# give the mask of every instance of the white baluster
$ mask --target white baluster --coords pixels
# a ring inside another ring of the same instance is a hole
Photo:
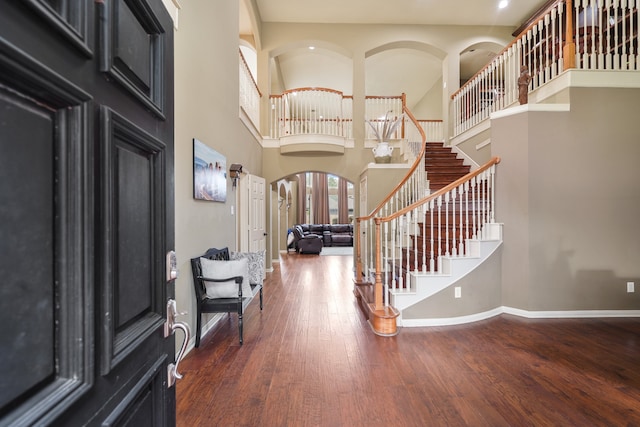
[[[430,251],[429,266],[429,270],[433,275],[435,268],[435,263],[434,240],[434,200],[429,201],[430,226]]]
[[[490,221],[492,224],[495,223],[495,165],[492,165],[490,169],[491,189],[491,206]]]
[[[557,53],[556,49],[558,45],[556,41],[558,37],[556,31],[556,20],[557,14],[555,6],[551,11],[550,17],[551,39],[552,46],[551,44],[550,73],[550,79],[556,78],[557,72]]]
[[[614,3],[610,0],[605,0],[605,7],[607,14],[607,22],[605,23],[606,31],[607,37],[606,35],[607,44],[605,47],[606,54],[605,59],[605,69],[612,69],[613,56],[611,50],[611,39],[612,41],[611,27],[609,24],[610,13]]]
[[[468,256],[468,239],[470,238],[469,229],[469,181],[464,182],[465,207],[465,229],[463,237],[464,243],[464,254]]]
[[[550,57],[550,53],[552,53],[554,43],[553,34],[550,35],[550,21],[551,17],[549,13],[547,13],[544,18],[544,31],[546,43],[540,49],[544,51],[542,57],[545,65],[544,68],[544,82],[550,81],[551,76],[551,65],[554,58]],[[549,42],[551,45],[550,47]]]
[[[590,22],[591,28],[590,32],[591,36],[591,52],[589,56],[589,60],[591,65],[590,69],[598,69],[597,58],[596,38],[600,38],[597,33],[599,33],[599,28],[596,27],[596,22],[595,15],[597,12],[597,6],[595,0],[590,0],[590,7],[591,24]]]
[[[471,182],[472,200],[472,214],[473,224],[472,229],[473,233],[472,236],[473,240],[478,238],[477,232],[478,228],[477,220],[479,207],[477,203],[478,196],[477,194],[478,190],[477,183],[477,177],[473,177]]]
[[[396,220],[397,224],[397,247],[398,253],[396,257],[395,253],[396,249],[396,245],[394,245],[394,253],[393,260],[398,259],[398,264],[400,272],[399,277],[399,281],[398,286],[400,290],[407,290],[405,284],[405,278],[403,273],[402,275],[403,263],[403,247],[404,225],[404,216],[400,215]]]
[[[427,272],[427,262],[426,264],[427,259],[426,230],[426,222],[427,204],[424,204],[417,210],[421,212],[420,216],[422,223],[422,229],[420,233],[421,237],[422,247],[422,272],[425,273]]]
[[[451,193],[452,211],[452,245],[451,256],[458,256],[456,241],[456,234],[457,230],[456,223],[456,211],[457,191],[457,187],[452,189]],[[447,243],[449,240],[447,237]]]
[[[559,39],[557,55],[558,53],[557,73],[559,74],[564,71],[564,67],[563,48],[565,37],[565,27],[566,23],[564,21],[564,3],[560,3],[556,9],[558,14],[557,18],[558,28],[558,41]]]
[[[404,216],[405,231],[406,237],[406,241],[404,250],[405,250],[406,265],[405,270],[408,275],[411,270],[410,262],[412,245],[411,232],[411,217],[410,213],[406,213]]]
[[[442,196],[437,197],[437,208],[438,212],[437,229],[438,233],[437,246],[437,268],[439,273],[443,272],[441,268],[442,254],[442,220]]]
[[[627,63],[627,69],[632,70],[636,69],[635,65],[636,63],[634,43],[635,37],[637,34],[634,33],[633,21],[633,17],[635,5],[635,0],[629,0],[628,4],[629,24],[629,55]]]

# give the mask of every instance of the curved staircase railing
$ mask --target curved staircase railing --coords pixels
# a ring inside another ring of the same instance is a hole
[[[406,117],[405,126],[407,138],[411,140],[420,138],[420,150],[417,154],[413,163],[405,176],[369,215],[356,218],[354,230],[354,250],[356,262],[356,268],[354,282],[356,291],[360,287],[369,283],[368,279],[372,274],[379,275],[383,271],[378,264],[380,260],[379,254],[380,250],[378,241],[379,233],[376,229],[380,223],[380,219],[399,211],[409,206],[426,195],[428,191],[424,163],[426,144],[426,136],[422,127],[405,105],[402,110]],[[365,302],[365,310],[377,314],[376,316],[370,316],[370,321],[378,323],[373,327],[375,332],[384,335],[392,335],[396,333],[395,319],[398,315],[391,306],[382,304],[382,297],[376,297],[374,305]],[[376,322],[376,318],[381,320]],[[393,322],[388,321],[393,318]]]
[[[443,274],[442,260],[446,257],[468,257],[476,255],[471,252],[470,241],[494,238],[492,225],[495,221],[495,171],[500,159],[495,157],[478,169],[455,181],[432,194],[420,198],[401,207],[395,199],[415,172],[407,177],[370,215],[356,219],[356,236],[355,243],[356,271],[354,292],[367,316],[374,332],[379,335],[388,336],[397,334],[396,318],[401,314],[390,304],[390,295],[395,292],[411,291],[410,274]],[[400,197],[400,201],[409,201]]]

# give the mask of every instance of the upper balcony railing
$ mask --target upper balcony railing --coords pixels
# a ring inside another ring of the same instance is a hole
[[[270,95],[270,137],[276,139],[290,136],[303,135],[327,135],[349,139],[353,139],[353,98],[333,89],[323,88],[298,88],[289,90],[279,95]],[[379,121],[383,121],[388,112],[391,119],[399,117],[406,107],[406,96],[402,94],[397,96],[365,96],[365,116],[362,121],[367,120],[374,124]],[[424,131],[430,141],[441,141],[443,137],[443,127],[442,120],[418,120],[418,124]],[[395,132],[391,139],[411,139],[419,142],[420,137],[414,127],[403,124]],[[371,140],[376,139],[371,126],[365,126],[365,140]]]
[[[311,134],[319,134],[340,137],[347,139],[352,138],[352,97],[343,95],[340,91],[324,88],[300,88],[287,91],[280,95],[270,95],[270,137],[275,139],[289,136]]]
[[[453,136],[457,136],[489,118],[491,113],[508,107],[518,101],[518,80],[523,65],[527,67],[531,77],[526,92],[532,91],[555,78],[564,71],[571,68],[595,70],[639,70],[638,42],[639,26],[637,2],[624,0],[558,0],[488,64],[452,95],[453,109]]]
[[[251,120],[256,129],[260,129],[260,100],[262,96],[255,81],[243,55],[241,51],[239,51],[239,59],[240,64],[239,69],[239,101],[240,107]]]

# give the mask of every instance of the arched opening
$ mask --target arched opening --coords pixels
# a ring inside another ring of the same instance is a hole
[[[353,91],[353,63],[350,54],[343,49],[326,43],[310,40],[306,40],[282,47],[271,52],[270,68],[270,93],[275,94],[298,88],[310,87],[327,88],[339,91],[350,95]]]
[[[472,45],[463,50],[460,54],[460,88],[479,71],[483,69],[497,54],[502,51],[503,47],[497,43],[491,42],[480,42]]]
[[[272,213],[274,234],[272,241],[274,253],[285,252],[289,244],[288,235],[291,228],[297,224],[352,224],[355,217],[355,188],[353,182],[336,174],[314,171],[303,171],[280,178],[271,185],[274,202],[272,206]]]
[[[367,52],[365,56],[365,92],[367,96],[389,96],[406,95],[406,105],[418,119],[442,119],[442,64],[444,53],[432,46],[422,43],[407,41],[387,44]]]

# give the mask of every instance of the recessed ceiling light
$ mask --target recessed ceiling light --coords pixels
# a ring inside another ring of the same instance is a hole
[[[501,0],[498,6],[500,9],[504,8],[508,6],[508,0]]]
[[[315,46],[309,46],[309,50],[314,50],[315,48]]]

